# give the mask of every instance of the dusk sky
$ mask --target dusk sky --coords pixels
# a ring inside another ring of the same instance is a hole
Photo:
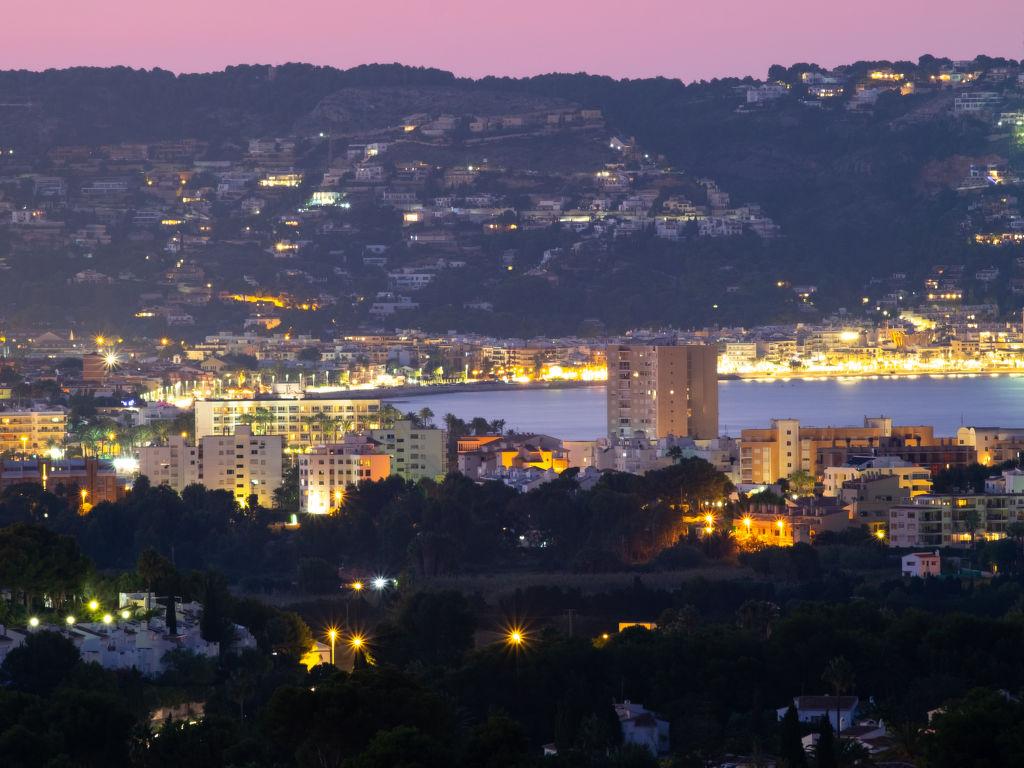
[[[460,75],[525,75],[556,71],[585,71],[619,77],[670,76],[687,80],[745,74],[763,76],[769,64],[811,61],[830,66],[858,59],[916,59],[922,52],[967,59],[979,53],[1016,58],[1024,57],[1024,2],[1020,0],[979,0],[967,4],[945,0],[860,0],[856,2],[733,0],[729,2],[678,0],[501,0],[441,0],[388,3],[335,0],[179,0],[171,4],[130,0],[58,0],[50,3],[16,3],[5,9],[4,34],[0,36],[0,67],[38,69],[79,65],[126,65],[189,72],[220,69],[229,64],[300,61],[345,67],[374,62],[397,62],[446,68]]]

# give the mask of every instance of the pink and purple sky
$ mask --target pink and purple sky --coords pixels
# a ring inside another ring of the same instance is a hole
[[[78,65],[160,67],[180,72],[213,71],[230,64],[304,62],[345,67],[378,61],[440,67],[464,76],[537,74],[554,71],[581,71],[623,77],[669,76],[687,80],[748,74],[763,78],[770,64],[812,61],[829,67],[859,59],[912,59],[924,53],[960,59],[980,54],[1024,58],[1024,0],[849,0],[516,0],[359,0],[53,0],[47,3],[19,2],[5,8],[0,43],[0,68],[40,69]]]

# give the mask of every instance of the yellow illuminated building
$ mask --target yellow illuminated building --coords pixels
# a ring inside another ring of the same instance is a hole
[[[0,451],[7,451],[24,454],[42,453],[53,447],[61,447],[66,435],[66,413],[61,410],[32,410],[28,411],[0,411]]]
[[[281,174],[271,174],[259,180],[259,186],[265,188],[295,188],[301,185],[303,178],[303,174],[299,173],[285,173]]]

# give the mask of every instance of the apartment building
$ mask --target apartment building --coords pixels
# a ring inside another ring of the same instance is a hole
[[[343,442],[317,446],[308,453],[299,455],[300,511],[312,514],[326,514],[339,509],[343,506],[347,489],[363,481],[376,481],[388,477],[391,473],[391,460],[378,443],[363,435],[346,435]]]
[[[741,477],[743,483],[772,483],[781,478],[786,478],[798,471],[804,471],[816,477],[821,475],[825,466],[838,465],[847,461],[821,463],[822,459],[828,457],[828,449],[872,449],[896,446],[930,446],[940,444],[931,426],[894,426],[888,417],[866,418],[862,427],[802,427],[797,419],[773,419],[769,429],[745,429],[741,431],[740,448]]]
[[[142,446],[139,451],[139,474],[146,476],[152,485],[166,485],[179,492],[187,486],[198,482],[200,455],[200,447],[189,443],[182,436],[169,436],[166,445]]]
[[[712,439],[718,436],[718,399],[717,354],[715,347],[702,345],[614,345],[607,348],[608,373],[607,392],[608,435],[613,439],[633,438],[638,434],[652,441],[670,436]]]
[[[892,476],[897,477],[899,487],[908,491],[911,497],[925,494],[931,491],[931,471],[894,456],[879,456],[862,461],[856,460],[846,465],[826,467],[823,473],[823,496],[840,497],[844,483],[865,478]]]
[[[273,491],[282,485],[283,467],[283,438],[276,435],[253,435],[250,426],[239,426],[232,435],[207,435],[199,438],[195,446],[188,444],[182,437],[170,437],[166,446],[148,446],[140,449],[140,474],[147,476],[154,485],[165,484],[179,492],[190,484],[199,483],[212,490],[225,490],[231,493],[241,506],[246,506],[250,495],[256,495],[261,506],[271,506],[273,502]]]
[[[0,411],[0,452],[9,452],[21,454],[35,454],[43,452],[52,447],[62,445],[66,435],[66,412],[59,408],[12,411]]]
[[[309,445],[336,442],[341,435],[364,428],[375,428],[379,426],[380,399],[285,399],[251,400],[201,400],[195,402],[196,439],[209,435],[231,435],[240,426],[251,425],[254,434],[283,436],[286,446]]]
[[[1012,460],[1016,461],[1024,450],[1024,428],[981,427],[961,426],[957,432],[957,444],[974,447],[977,453],[977,462],[986,465],[996,464]]]
[[[447,430],[427,427],[417,427],[411,420],[401,420],[396,422],[392,428],[371,430],[370,436],[390,458],[390,472],[412,481],[423,479],[441,479],[448,472],[447,447]]]
[[[916,497],[911,504],[894,506],[890,509],[888,539],[891,547],[907,548],[968,547],[973,541],[1006,539],[1009,524],[1024,520],[1024,494],[971,494],[929,494]]]

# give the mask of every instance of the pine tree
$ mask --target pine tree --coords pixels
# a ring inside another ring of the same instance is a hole
[[[176,598],[172,595],[167,598],[167,605],[165,619],[168,634],[173,636],[177,635],[177,625],[176,602]]]
[[[822,719],[819,734],[819,739],[815,750],[816,764],[816,768],[837,768],[836,749],[836,742],[834,732],[829,718],[827,716]]]
[[[781,723],[780,732],[779,755],[781,764],[788,768],[806,768],[807,760],[801,739],[802,731],[796,708],[791,704],[788,708]]]

